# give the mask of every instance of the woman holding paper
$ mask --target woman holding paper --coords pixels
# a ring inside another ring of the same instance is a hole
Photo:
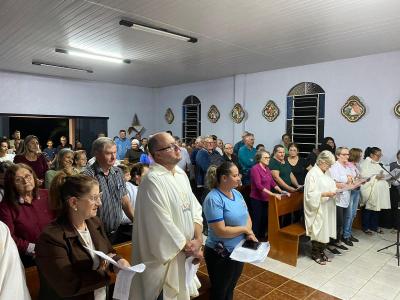
[[[206,197],[203,204],[203,211],[208,224],[208,234],[204,254],[205,259],[211,284],[211,294],[210,299],[217,300],[222,300],[233,299],[233,292],[237,282],[242,272],[243,266],[242,262],[231,260],[229,257],[235,247],[244,239],[257,241],[252,230],[252,224],[247,207],[242,195],[235,189],[241,182],[238,169],[232,162],[225,162],[218,167],[212,166],[207,170],[207,180],[210,191]]]
[[[106,271],[113,268],[106,262],[87,249],[102,251],[112,258],[121,266],[130,266],[127,261],[116,255],[106,235],[100,219],[96,217],[97,209],[101,204],[101,195],[98,182],[94,179],[85,175],[66,176],[65,173],[60,173],[54,178],[50,188],[50,205],[57,212],[58,218],[43,231],[36,246],[36,260],[40,274],[41,284],[39,299],[87,299],[102,300],[106,299],[109,278]]]
[[[268,202],[270,196],[276,197],[280,200],[282,195],[271,192],[273,189],[282,194],[282,191],[272,178],[272,174],[268,167],[270,159],[270,153],[265,150],[259,150],[255,156],[256,164],[251,168],[250,173],[251,191],[250,195],[251,201],[251,215],[253,223],[253,230],[257,239],[263,239],[265,238],[268,221]]]
[[[336,191],[336,185],[334,181],[326,172],[335,162],[335,156],[329,151],[324,149],[318,156],[314,166],[308,173],[305,179],[304,192],[304,207],[306,234],[311,238],[312,249],[311,252],[312,259],[319,264],[324,265],[329,261],[324,251],[330,238],[336,238],[336,205],[335,201]]]
[[[363,185],[361,187],[361,205],[366,207],[364,208],[362,216],[362,225],[363,231],[370,236],[373,232],[382,233],[384,232],[378,227],[379,213],[382,209],[390,209],[390,201],[389,184],[384,178],[383,170],[379,163],[382,156],[382,150],[376,147],[368,147],[363,154],[365,159],[360,165],[362,177],[371,177],[371,179]]]

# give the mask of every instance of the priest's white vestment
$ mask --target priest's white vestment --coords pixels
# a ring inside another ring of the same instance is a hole
[[[360,189],[362,198],[361,199],[361,205],[365,205],[366,209],[374,211],[379,211],[382,209],[391,209],[390,198],[390,194],[389,185],[386,180],[377,180],[375,175],[379,175],[383,170],[378,163],[368,157],[360,164],[361,174],[362,177],[372,177],[369,181],[362,185]]]
[[[18,250],[7,226],[0,221],[0,300],[8,300],[12,299],[19,300],[30,300],[31,298],[26,283],[24,269],[20,259]]]
[[[182,251],[186,242],[194,239],[194,222],[202,226],[202,208],[192,192],[189,181],[184,171],[176,166],[175,172],[171,172],[161,165],[156,163],[150,167],[149,173],[143,179],[138,190],[135,211],[135,218],[133,226],[132,244],[133,250],[133,264],[144,263],[147,268],[143,273],[134,276],[130,292],[130,299],[137,300],[155,300],[163,289],[164,300],[189,300],[191,296],[197,296],[200,283],[196,276],[187,289],[185,282],[185,255]]]
[[[304,209],[306,233],[313,241],[317,241],[323,243],[328,243],[330,237],[336,239],[336,205],[335,198],[323,197],[322,198],[321,193],[326,192],[336,192],[336,185],[333,179],[326,174],[316,165],[308,172],[308,173],[305,179],[304,190]]]

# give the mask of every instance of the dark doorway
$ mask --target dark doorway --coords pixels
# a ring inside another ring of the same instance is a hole
[[[53,141],[55,147],[59,145],[61,136],[69,137],[69,119],[67,118],[40,117],[9,117],[9,131],[11,135],[15,130],[20,130],[22,139],[28,135],[36,135],[39,139],[40,144],[42,149],[46,148],[46,143],[49,138]]]

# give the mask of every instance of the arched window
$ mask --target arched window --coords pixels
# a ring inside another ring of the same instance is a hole
[[[310,82],[302,82],[293,87],[289,92],[287,96],[287,133],[292,135],[293,142],[299,145],[300,151],[300,155],[303,157],[307,156],[313,149],[317,148],[324,136],[325,95],[325,91],[317,84]]]
[[[182,110],[183,114],[182,121],[183,119],[182,128],[182,137],[185,142],[187,142],[201,135],[201,103],[199,99],[193,95],[189,95],[191,96],[187,96],[183,102]]]

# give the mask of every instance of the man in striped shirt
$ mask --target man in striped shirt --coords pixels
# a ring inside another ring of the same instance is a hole
[[[122,170],[113,166],[116,160],[116,156],[117,148],[115,142],[109,138],[105,137],[100,137],[93,142],[92,149],[93,153],[96,158],[95,163],[85,169],[83,173],[97,179],[102,193],[102,204],[98,210],[98,215],[104,224],[105,230],[110,241],[114,244],[126,239],[123,238],[123,231],[120,227],[123,215],[121,210],[123,210],[129,219],[133,222],[133,215],[134,211],[129,199],[124,179]]]

